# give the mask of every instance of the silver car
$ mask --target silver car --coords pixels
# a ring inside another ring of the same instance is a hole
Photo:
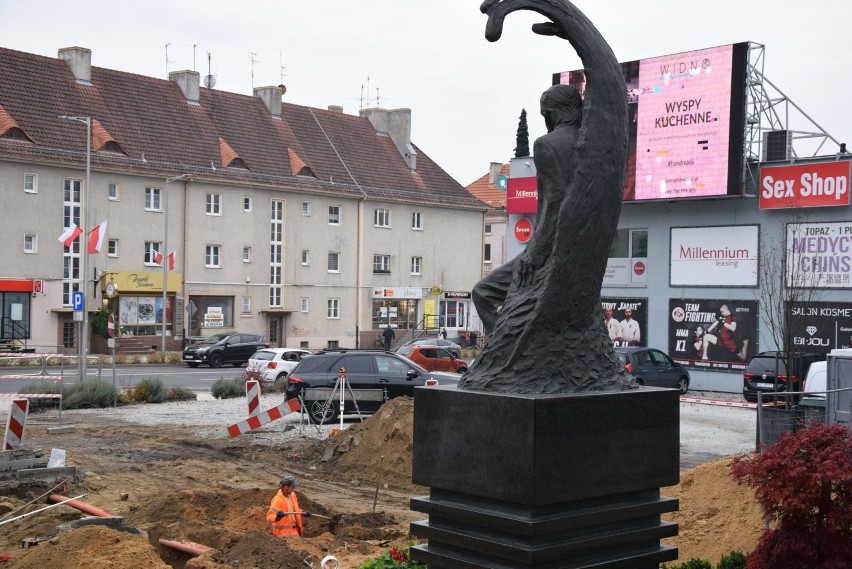
[[[310,355],[310,351],[302,349],[286,348],[268,348],[259,350],[252,355],[248,361],[245,375],[247,379],[257,379],[263,388],[273,385],[277,388],[284,385],[288,376],[305,355]]]

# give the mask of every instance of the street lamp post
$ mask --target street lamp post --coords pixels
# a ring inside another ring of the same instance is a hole
[[[166,323],[167,301],[168,252],[168,192],[165,188],[163,198],[164,210],[164,238],[162,256],[162,330],[161,328],[162,340],[161,349],[164,359],[166,352]],[[166,186],[173,182],[187,179],[191,175],[187,174],[183,174],[166,179]]]
[[[91,116],[73,116],[63,115],[58,118],[84,123],[87,127],[86,146],[86,178],[83,199],[83,205],[81,209],[80,226],[84,231],[80,239],[80,268],[79,279],[81,291],[86,292],[86,276],[88,272],[88,245],[85,238],[87,225],[89,221],[89,198],[91,155]],[[89,317],[86,302],[86,295],[83,294],[83,312],[78,344],[79,353],[78,362],[79,381],[85,381],[87,374],[88,328]]]

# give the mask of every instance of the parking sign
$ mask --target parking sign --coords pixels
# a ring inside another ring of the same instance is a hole
[[[73,311],[78,312],[82,312],[84,309],[84,295],[82,291],[73,291],[72,294],[72,307]]]

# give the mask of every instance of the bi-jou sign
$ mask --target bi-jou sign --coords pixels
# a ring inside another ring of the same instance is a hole
[[[850,199],[850,160],[840,161],[761,167],[760,174],[760,194],[759,205],[760,209],[773,209],[814,207],[849,206]]]

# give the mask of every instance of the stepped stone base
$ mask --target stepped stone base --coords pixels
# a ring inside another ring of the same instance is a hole
[[[676,390],[645,388],[624,392],[541,395],[497,394],[438,387],[415,389],[413,483],[430,487],[430,495],[412,499],[411,509],[428,514],[429,520],[411,524],[412,534],[429,539],[427,544],[412,548],[412,557],[434,568],[607,568],[656,569],[660,563],[677,559],[677,549],[661,545],[660,539],[677,535],[677,525],[661,521],[660,514],[677,509],[677,500],[660,496],[658,488],[679,482],[679,396]]]

